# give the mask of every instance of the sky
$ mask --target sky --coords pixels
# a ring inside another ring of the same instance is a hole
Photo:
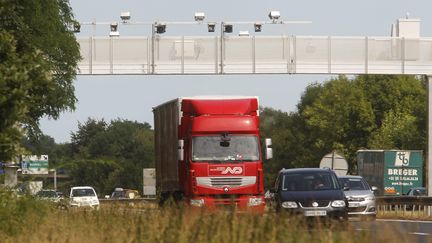
[[[222,0],[213,1],[201,0],[95,0],[88,1],[77,0],[69,0],[75,17],[79,22],[90,22],[94,20],[99,23],[120,22],[120,12],[130,11],[131,21],[142,22],[165,21],[193,21],[194,12],[204,12],[206,16],[205,21],[268,21],[267,15],[272,10],[280,11],[282,20],[309,21],[313,23],[279,26],[266,26],[259,35],[344,36],[390,36],[391,25],[399,18],[405,18],[408,12],[410,18],[421,18],[421,37],[432,37],[432,0],[329,0],[325,1],[317,0],[265,0],[238,0],[234,1]],[[311,83],[328,81],[332,76],[324,75],[259,75],[150,75],[100,75],[96,76],[78,75],[74,83],[77,100],[75,112],[64,112],[58,120],[44,118],[39,122],[44,133],[54,138],[57,143],[70,142],[70,134],[77,131],[79,123],[83,124],[90,118],[108,121],[122,119],[148,123],[153,126],[152,108],[166,101],[184,96],[219,95],[236,95],[259,96],[261,106],[274,108],[286,112],[294,112],[304,90]],[[189,27],[167,27],[167,35],[208,35],[208,33]],[[130,35],[141,36],[149,35],[149,30],[138,26],[127,28],[119,25],[120,36]],[[98,26],[94,34],[99,37],[108,35],[108,27]],[[80,36],[87,36],[93,34],[93,29],[88,26],[82,26]],[[234,26],[234,33],[243,30],[247,27]]]

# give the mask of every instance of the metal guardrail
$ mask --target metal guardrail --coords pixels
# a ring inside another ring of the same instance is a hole
[[[405,196],[384,196],[382,197],[378,197],[376,198],[378,206],[379,205],[417,205],[428,206],[432,206],[432,197],[425,197]]]
[[[407,212],[409,211],[414,212],[419,211],[417,212],[422,212],[426,215],[428,215],[428,208],[432,206],[432,197],[426,197],[404,196],[383,196],[376,198],[377,207],[378,211],[400,211]]]

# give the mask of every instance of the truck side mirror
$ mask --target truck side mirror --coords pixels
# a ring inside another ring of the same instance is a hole
[[[265,139],[266,153],[266,159],[268,160],[273,158],[273,152],[271,146],[272,146],[272,142],[271,138],[267,138]]]
[[[184,159],[184,140],[180,139],[182,140],[178,140],[178,160],[183,161]]]
[[[376,186],[372,186],[371,189],[373,191],[378,191],[378,188]]]

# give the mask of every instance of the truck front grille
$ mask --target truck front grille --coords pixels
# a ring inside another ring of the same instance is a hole
[[[254,185],[256,182],[256,176],[241,176],[239,177],[196,177],[197,183],[197,185],[212,187],[223,188],[221,187],[227,186],[232,187],[230,188],[237,187],[250,185]]]

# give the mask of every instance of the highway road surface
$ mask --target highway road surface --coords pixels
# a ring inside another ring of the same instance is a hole
[[[420,242],[432,242],[432,221],[399,220],[393,219],[378,219],[374,222],[366,221],[352,221],[350,222],[354,230],[359,233],[363,232],[368,233],[371,237],[371,242],[386,242],[386,237],[397,238],[401,242],[407,242],[411,243]]]

